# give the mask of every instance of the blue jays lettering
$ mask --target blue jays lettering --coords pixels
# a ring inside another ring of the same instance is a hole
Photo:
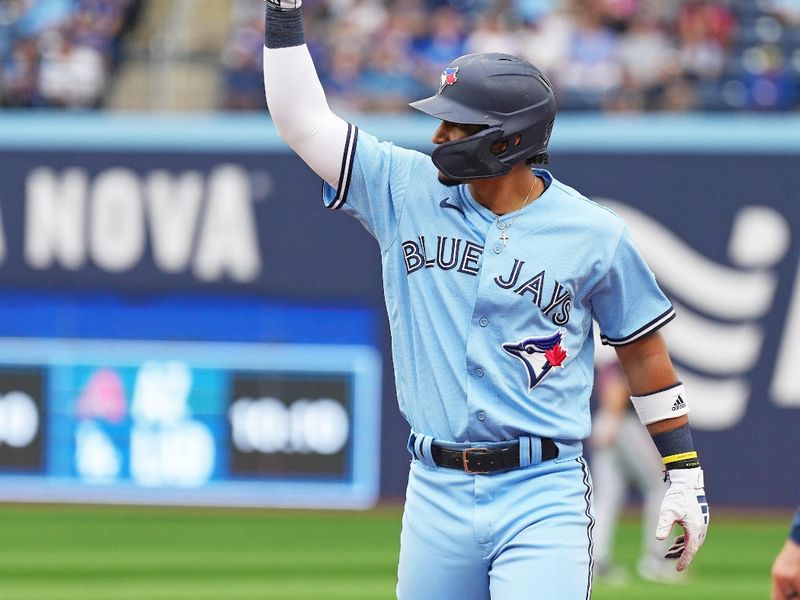
[[[572,292],[555,279],[551,285],[547,286],[546,271],[526,267],[526,261],[515,258],[509,272],[498,274],[492,279],[499,288],[511,290],[520,296],[531,295],[531,301],[555,324],[561,326],[568,324],[572,305]],[[478,276],[480,260],[485,247],[470,241],[437,235],[436,248],[430,259],[426,236],[418,236],[417,241],[407,240],[402,243],[406,271],[409,276],[423,268],[427,269],[436,268],[446,271],[453,270],[458,273],[474,276]],[[550,289],[549,300],[546,293],[545,289]],[[527,278],[523,279],[523,271]]]

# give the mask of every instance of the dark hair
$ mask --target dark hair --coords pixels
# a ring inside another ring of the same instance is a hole
[[[549,158],[548,153],[544,152],[531,157],[526,160],[526,164],[530,165],[534,165],[549,164]]]

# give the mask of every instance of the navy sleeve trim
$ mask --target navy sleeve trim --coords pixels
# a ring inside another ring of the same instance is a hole
[[[352,124],[348,124],[348,130],[342,160],[342,164],[337,189],[336,195],[329,206],[330,209],[337,210],[345,203],[350,184],[358,136],[358,127]]]
[[[633,333],[623,338],[610,338],[601,333],[600,337],[603,345],[618,346],[628,344],[652,333],[662,327],[676,317],[674,307],[670,306],[668,310],[647,324],[633,332]]]

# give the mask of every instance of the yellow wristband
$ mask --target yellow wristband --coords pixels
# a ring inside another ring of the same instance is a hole
[[[697,458],[698,455],[696,451],[692,451],[690,452],[681,453],[663,457],[662,460],[663,464],[666,465],[674,462],[691,459]]]

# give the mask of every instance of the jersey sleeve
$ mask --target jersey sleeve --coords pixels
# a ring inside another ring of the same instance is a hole
[[[591,301],[593,316],[600,326],[600,339],[604,345],[621,346],[637,340],[657,330],[675,317],[674,308],[659,287],[651,270],[633,244],[629,231],[624,228],[606,273],[591,295]]]
[[[358,219],[377,240],[383,252],[394,240],[405,201],[408,185],[417,170],[428,157],[423,153],[399,147],[389,142],[384,142],[350,124],[343,154],[341,170],[338,184],[335,188],[327,183],[323,184],[323,201],[328,208],[345,211]]]

